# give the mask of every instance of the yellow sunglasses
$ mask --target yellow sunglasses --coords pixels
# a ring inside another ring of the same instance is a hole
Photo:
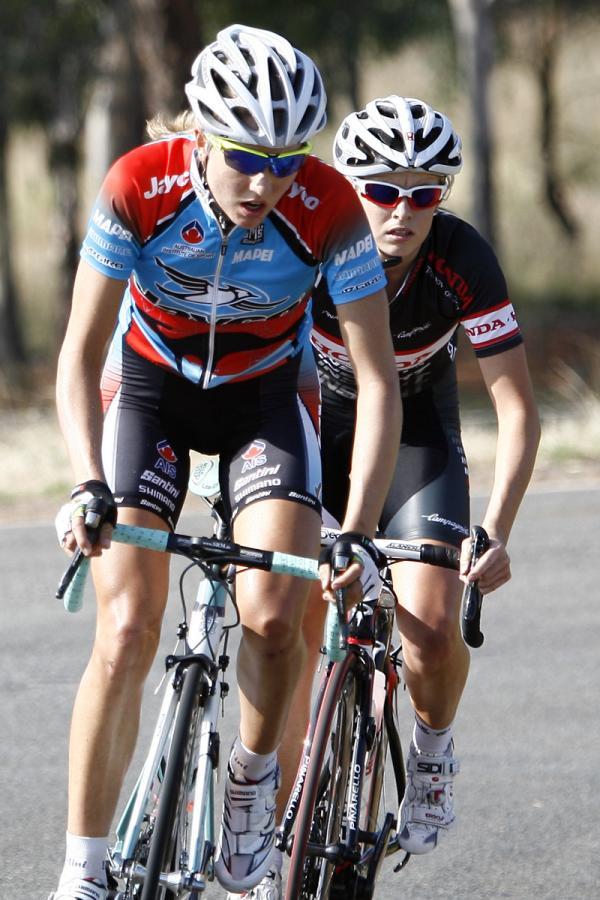
[[[296,150],[272,154],[250,148],[214,134],[207,134],[206,136],[211,144],[223,152],[227,164],[240,173],[248,176],[252,176],[263,172],[268,168],[277,178],[285,178],[298,172],[313,147],[308,141]]]

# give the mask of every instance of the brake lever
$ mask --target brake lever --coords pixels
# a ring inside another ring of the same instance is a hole
[[[461,617],[461,631],[466,644],[471,647],[476,648],[480,647],[484,641],[484,637],[480,627],[481,610],[483,597],[475,581],[466,585],[463,593]],[[490,542],[487,532],[480,526],[472,526],[471,531],[471,553],[469,570],[489,548]]]

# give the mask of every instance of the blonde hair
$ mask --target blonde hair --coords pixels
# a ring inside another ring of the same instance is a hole
[[[160,113],[156,115],[146,123],[146,129],[151,140],[157,140],[174,134],[183,133],[190,133],[197,129],[197,123],[194,115],[192,111],[188,110],[180,113],[173,118],[167,118],[164,114]]]

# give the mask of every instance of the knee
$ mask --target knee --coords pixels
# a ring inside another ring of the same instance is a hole
[[[296,618],[285,614],[279,605],[271,606],[266,603],[264,608],[258,616],[253,617],[252,621],[244,624],[244,638],[252,647],[256,651],[266,658],[274,658],[290,653],[301,645],[304,649],[304,642],[300,623]]]
[[[151,622],[129,621],[120,621],[109,628],[99,629],[94,647],[94,656],[102,668],[104,676],[108,681],[123,682],[143,682],[154,659],[160,638],[160,624]]]
[[[463,647],[456,623],[445,620],[432,626],[424,625],[420,631],[418,640],[403,640],[403,656],[408,667],[414,672],[431,674],[445,669]]]

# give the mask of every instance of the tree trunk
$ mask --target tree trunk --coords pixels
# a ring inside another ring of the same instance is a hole
[[[474,153],[472,164],[466,166],[472,173],[472,220],[474,225],[489,242],[495,243],[495,209],[492,170],[493,149],[489,123],[488,94],[489,79],[493,61],[493,41],[494,33],[490,10],[494,0],[448,0],[453,22],[457,60],[462,79],[466,86],[469,103],[470,132]]]
[[[185,83],[190,80],[192,63],[204,45],[199,15],[197,11],[198,4],[190,4],[188,0],[131,0],[134,16],[134,41],[144,76],[144,91],[147,107],[152,115],[158,112],[171,115],[188,107],[184,89]]]
[[[104,47],[102,69],[102,92],[106,105],[105,111],[108,118],[108,142],[106,163],[103,175],[114,160],[143,142],[145,134],[145,123],[151,113],[151,108],[146,102],[144,86],[144,75],[135,39],[136,24],[134,11],[130,1],[116,4],[111,36]],[[156,79],[160,81],[159,71]]]
[[[183,87],[191,75],[191,64],[202,47],[199,17],[185,0],[125,0],[115,6],[111,20],[107,20],[108,37],[102,52],[101,73],[92,96],[93,127],[101,142],[100,147],[92,135],[94,145],[92,181],[98,185],[114,160],[146,140],[146,120],[159,112],[168,117],[188,107]]]
[[[48,147],[49,169],[54,182],[56,209],[56,235],[62,251],[58,268],[58,286],[59,312],[56,347],[61,343],[69,311],[74,277],[78,262],[80,237],[78,224],[78,184],[80,157],[80,148],[79,144],[83,117],[81,106],[81,94],[78,87],[81,78],[78,60],[74,57],[66,58],[56,77],[56,100],[53,117],[48,128]]]
[[[19,375],[18,368],[26,359],[18,307],[17,296],[12,267],[12,255],[11,224],[7,185],[7,160],[8,128],[6,120],[0,108],[0,370],[2,374],[0,386],[1,390],[14,384]]]
[[[578,233],[578,224],[569,210],[564,198],[557,159],[557,119],[555,81],[555,74],[560,32],[560,23],[558,15],[552,9],[543,12],[540,32],[540,46],[538,58],[534,63],[541,98],[540,125],[541,158],[543,162],[544,188],[546,201],[568,238],[575,239]]]

